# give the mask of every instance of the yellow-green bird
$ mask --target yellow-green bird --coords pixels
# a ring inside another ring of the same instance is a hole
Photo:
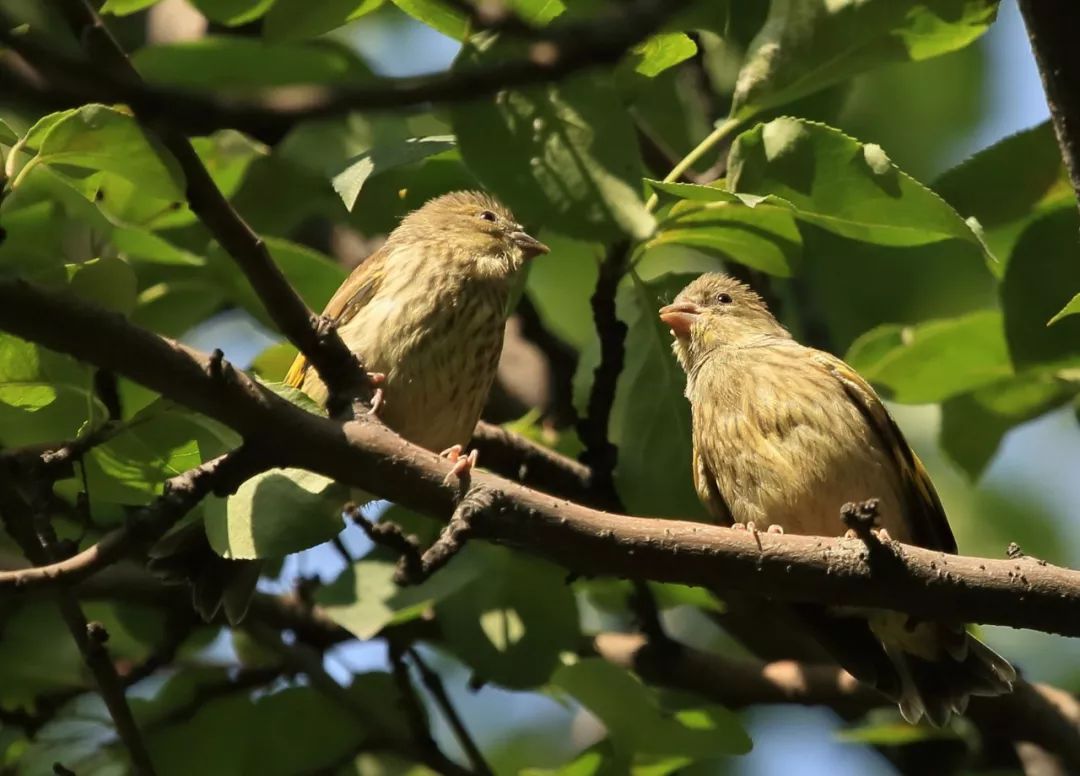
[[[373,409],[388,426],[413,443],[448,456],[457,463],[451,474],[463,475],[477,459],[460,455],[471,436],[496,374],[514,279],[530,259],[549,250],[524,230],[507,208],[485,193],[463,190],[436,197],[405,217],[379,250],[358,265],[329,301],[323,314],[333,319],[345,344],[359,356],[380,387]],[[157,546],[151,566],[165,577],[191,582],[196,609],[209,620],[223,603],[230,621],[243,619],[262,561],[227,561],[212,553],[200,521],[173,534]],[[321,404],[327,400],[327,388],[302,355],[296,358],[285,380]]]
[[[821,536],[841,535],[840,509],[845,503],[879,499],[878,525],[892,539],[954,554],[957,548],[942,505],[924,468],[871,386],[840,358],[797,343],[749,287],[723,274],[702,274],[658,313],[674,335],[673,351],[687,375],[686,391],[693,417],[693,475],[698,496],[720,523]],[[946,724],[951,714],[964,712],[969,695],[996,695],[1009,692],[1017,675],[1010,664],[956,624],[924,621],[886,610],[833,608],[816,623],[858,640],[857,650],[878,652],[857,660],[858,668],[841,660],[857,677],[876,685],[896,700],[904,717],[913,724],[925,715],[934,725]]]
[[[529,259],[548,252],[548,247],[528,234],[507,208],[484,192],[462,191],[439,196],[405,217],[377,252],[359,264],[327,304],[323,314],[334,320],[345,344],[361,358],[366,368],[378,377],[380,392],[376,409],[380,419],[411,442],[458,460],[457,473],[465,471],[476,458],[458,458],[463,446],[469,441],[496,374],[513,280]],[[285,381],[323,404],[328,390],[301,354],[291,367]]]

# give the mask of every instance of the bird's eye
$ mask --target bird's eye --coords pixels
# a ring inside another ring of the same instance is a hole
[[[493,212],[488,210],[484,210],[479,214],[479,218],[486,221],[492,222],[496,221],[496,216]]]
[[[719,293],[716,297],[716,301],[721,304],[729,304],[733,302],[732,298],[729,294],[725,293]]]

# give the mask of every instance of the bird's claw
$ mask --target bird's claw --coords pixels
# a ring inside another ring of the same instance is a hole
[[[449,484],[456,478],[460,480],[467,478],[472,470],[476,465],[478,458],[478,451],[474,449],[467,454],[463,456],[463,445],[456,444],[440,453],[441,457],[447,458],[454,465],[444,478],[443,484]]]
[[[384,393],[381,385],[386,382],[386,377],[385,373],[377,372],[368,372],[367,376],[374,389],[372,396],[370,408],[367,414],[376,416],[383,403],[384,399]]]
[[[784,530],[782,526],[778,524],[770,524],[767,529],[766,533],[784,535]]]

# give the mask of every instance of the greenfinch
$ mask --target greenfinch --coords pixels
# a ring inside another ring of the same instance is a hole
[[[658,315],[674,334],[673,350],[687,377],[685,394],[692,408],[692,468],[696,491],[709,513],[722,524],[822,536],[842,534],[841,506],[876,499],[878,536],[954,554],[957,548],[941,503],[924,468],[872,387],[839,357],[797,343],[749,287],[723,274],[704,274],[688,285]],[[953,713],[964,713],[969,695],[996,695],[1009,692],[1017,675],[1010,664],[956,624],[924,621],[894,611],[832,608],[815,618],[819,627],[833,628],[832,641],[842,632],[856,641],[860,651],[879,650],[852,667],[837,655],[844,666],[895,699],[904,718],[913,723],[925,716],[934,725],[944,725]]]
[[[475,454],[463,456],[494,379],[502,347],[504,330],[514,281],[530,259],[548,252],[548,247],[528,234],[507,208],[485,193],[461,190],[436,197],[403,218],[380,249],[359,264],[332,297],[324,309],[348,348],[359,356],[378,387],[372,409],[382,421],[409,441],[448,457],[456,463],[449,477],[464,475],[475,462]],[[190,581],[197,610],[209,620],[224,602],[229,619],[235,622],[244,616],[262,561],[225,561],[211,551],[200,522],[170,536],[155,549],[152,566],[165,577]],[[284,381],[324,405],[327,399],[327,387],[302,354],[294,361]],[[353,494],[358,502],[370,500],[368,494]]]

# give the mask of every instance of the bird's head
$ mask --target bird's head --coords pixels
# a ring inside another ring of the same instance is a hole
[[[529,259],[549,251],[548,247],[527,233],[507,208],[488,194],[474,191],[456,191],[434,198],[405,217],[391,238],[410,244],[425,242],[443,246],[450,261],[467,266],[477,277],[508,278],[517,272]]]
[[[682,367],[689,373],[710,353],[721,347],[737,347],[765,337],[790,337],[788,333],[770,313],[760,296],[742,283],[726,275],[714,273],[702,275],[685,287],[677,296],[674,302],[660,309],[659,315],[664,324],[670,328],[674,337],[673,349]]]

